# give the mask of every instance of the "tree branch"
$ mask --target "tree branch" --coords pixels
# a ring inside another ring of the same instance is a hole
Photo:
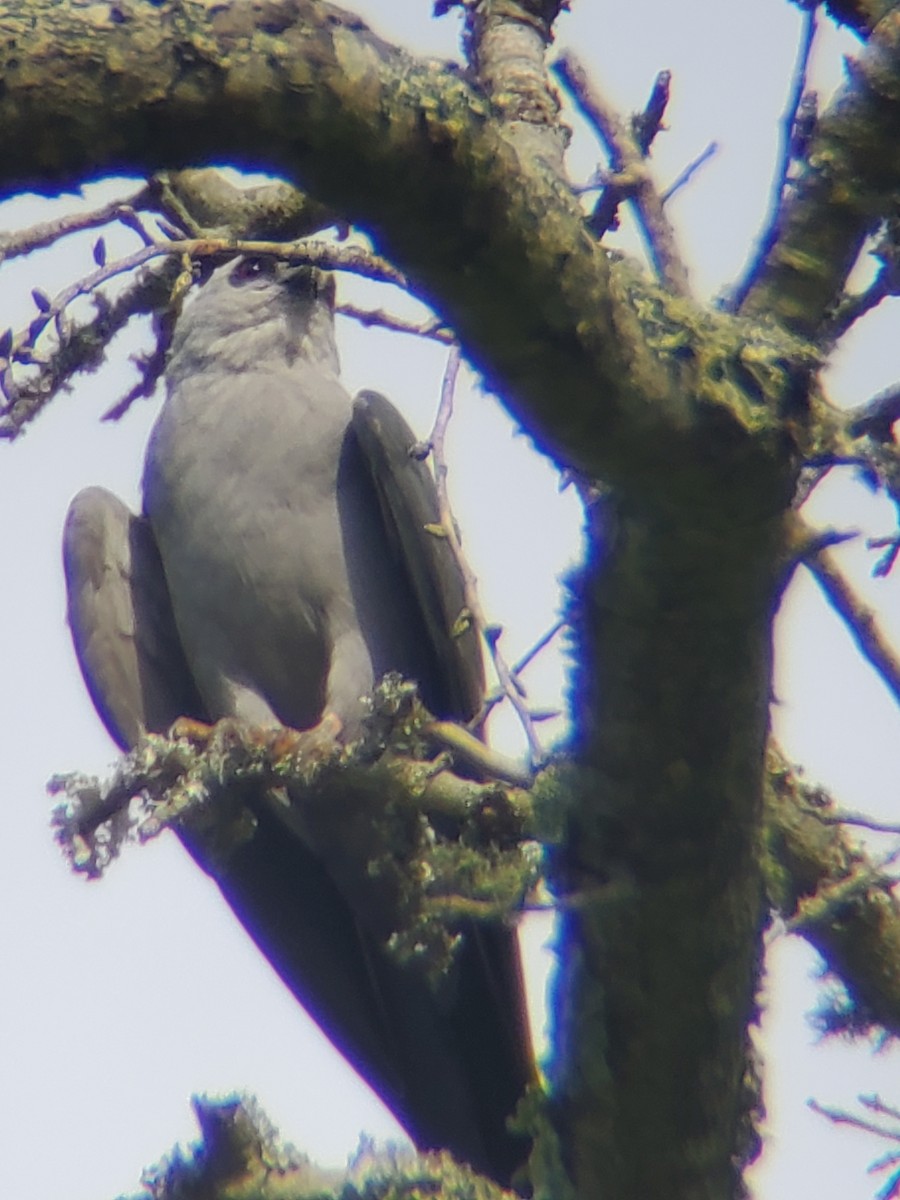
[[[97,315],[90,320],[70,329],[61,345],[49,355],[35,376],[21,383],[14,383],[8,357],[2,373],[2,386],[8,405],[0,411],[0,439],[15,440],[61,389],[65,388],[77,372],[95,370],[102,364],[108,346],[115,334],[135,315],[156,313],[166,304],[179,269],[177,262],[158,269],[146,269],[112,302],[100,299]]]
[[[895,154],[897,129],[900,125],[900,5],[894,4],[875,26],[860,59],[848,64],[848,80],[820,121],[808,149],[805,167],[782,211],[778,233],[739,309],[747,314],[769,314],[803,336],[819,337],[843,292],[845,283],[866,239],[892,210],[900,183],[900,162]]]
[[[554,69],[567,86],[575,101],[602,140],[609,157],[613,174],[610,183],[615,192],[633,203],[648,254],[659,278],[675,293],[685,295],[689,292],[687,271],[676,246],[674,231],[663,211],[663,205],[645,164],[646,151],[605,102],[597,89],[592,86],[585,70],[575,55],[570,53],[561,56]]]
[[[552,38],[552,27],[563,4],[557,0],[512,0],[502,4],[464,4],[465,19],[463,47],[472,72],[491,103],[493,112],[504,123],[515,144],[529,155],[540,155],[561,177],[567,138],[559,120],[560,104],[546,69],[546,49]]]
[[[729,305],[734,309],[740,309],[778,238],[791,164],[795,157],[804,157],[794,153],[796,124],[805,93],[807,73],[817,27],[816,5],[809,5],[804,14],[801,35],[788,102],[779,127],[779,147],[768,212],[763,225],[763,231],[744,280],[737,285]]]
[[[675,466],[670,478],[696,479],[695,458],[710,441],[702,425],[722,418],[704,399],[714,392],[700,369],[716,357],[746,354],[746,334],[697,311],[696,336],[710,340],[709,351],[687,360],[670,334],[685,317],[626,263],[612,263],[587,233],[577,200],[540,156],[530,157],[511,144],[503,122],[491,121],[488,103],[457,74],[403,55],[326,0],[267,0],[263,22],[261,0],[240,0],[213,13],[200,0],[180,0],[166,25],[151,6],[122,9],[123,20],[108,19],[104,8],[35,0],[26,13],[9,8],[0,21],[0,67],[6,84],[0,112],[0,178],[5,189],[61,184],[86,171],[155,170],[213,158],[257,166],[303,182],[321,202],[374,234],[381,252],[405,272],[414,290],[458,333],[469,359],[529,427],[541,448],[567,463],[644,493],[658,489],[661,446]],[[780,453],[783,442],[759,410],[750,417],[739,402],[731,417],[759,445],[771,433],[770,452]],[[697,428],[685,424],[684,395],[690,395]],[[185,61],[196,64],[190,88],[182,80]],[[14,48],[29,43],[28,72]],[[554,398],[568,396],[564,414]]]
[[[0,263],[54,243],[62,237],[71,233],[107,225],[139,209],[149,207],[152,191],[147,186],[143,186],[130,196],[118,199],[89,212],[69,214],[52,221],[39,223],[24,230],[0,234]]]
[[[796,928],[823,958],[828,967],[846,985],[851,1007],[845,1015],[847,1027],[860,1031],[877,1024],[896,1035],[900,1032],[900,977],[895,966],[900,959],[900,904],[892,891],[890,879],[849,842],[841,829],[821,819],[833,811],[833,803],[825,791],[801,782],[774,745],[770,747],[766,803],[768,874],[770,898],[787,920],[801,916]]]
[[[172,303],[172,297],[157,285],[162,278],[176,285],[176,270],[144,274],[113,306],[101,298],[99,317],[71,332],[62,321],[65,310],[79,295],[99,296],[98,287],[119,275],[136,270],[155,258],[214,259],[242,254],[271,256],[281,260],[306,262],[328,270],[347,269],[369,278],[404,286],[405,280],[389,263],[358,246],[309,241],[286,243],[207,237],[156,242],[145,236],[145,246],[124,258],[103,264],[86,277],[73,283],[52,298],[35,288],[32,295],[40,310],[25,330],[7,337],[0,359],[0,386],[6,401],[0,408],[0,438],[14,440],[76,371],[96,368],[111,337],[135,313],[148,311],[151,296],[158,311]],[[141,381],[106,415],[108,420],[121,416],[133,400],[151,392],[162,371],[168,340],[163,338],[162,350],[150,357]],[[37,377],[20,385],[13,376],[10,363],[17,361],[41,366]],[[40,356],[34,351],[38,339],[53,323],[60,343],[56,349]],[[182,272],[186,279],[185,288],[191,284],[190,266]]]
[[[859,600],[835,561],[833,554],[827,548],[819,546],[803,557],[804,563],[813,574],[832,606],[841,618],[862,655],[873,667],[894,697],[895,701],[900,705],[900,658],[890,641],[879,628],[877,613]]]

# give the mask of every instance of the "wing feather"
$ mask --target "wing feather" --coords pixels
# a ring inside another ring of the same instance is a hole
[[[437,496],[431,472],[413,452],[417,441],[411,429],[390,401],[376,392],[362,391],[354,402],[352,425],[379,499],[384,524],[397,552],[424,621],[442,687],[444,714],[468,721],[479,711],[484,695],[484,671],[478,635],[473,625],[460,620],[466,608],[464,579],[449,542],[433,531],[441,524]]]
[[[68,618],[80,668],[92,700],[110,735],[122,749],[135,745],[144,731],[164,732],[179,715],[203,719],[203,709],[192,680],[176,630],[164,572],[148,520],[134,515],[116,496],[100,487],[83,489],[71,503],[64,528],[63,555],[68,601]]]

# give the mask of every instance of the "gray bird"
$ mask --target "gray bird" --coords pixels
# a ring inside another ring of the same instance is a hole
[[[97,487],[78,493],[70,508],[63,537],[69,620],[82,672],[99,715],[120,747],[132,747],[145,731],[162,732],[180,715],[207,721],[233,717],[259,725],[308,730],[330,721],[349,739],[360,729],[365,696],[388,670],[416,681],[426,706],[438,716],[467,720],[478,711],[484,686],[476,634],[450,635],[464,602],[460,572],[444,541],[425,530],[439,520],[431,475],[410,452],[414,436],[389,401],[371,392],[352,400],[341,384],[333,327],[333,282],[316,270],[245,257],[215,271],[178,320],[166,374],[167,398],[149,441],[143,479],[144,515],[135,517],[116,497]],[[514,934],[500,927],[468,928],[449,988],[435,990],[419,972],[399,965],[302,837],[267,804],[251,804],[256,820],[252,837],[215,864],[190,832],[180,835],[290,990],[395,1113],[420,1147],[443,1147],[506,1185],[526,1153],[524,1140],[507,1132],[506,1121],[534,1074]]]

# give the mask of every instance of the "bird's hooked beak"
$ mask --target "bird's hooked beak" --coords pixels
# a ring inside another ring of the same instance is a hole
[[[336,284],[334,274],[305,264],[294,266],[288,266],[284,268],[283,283],[296,297],[322,301],[333,313],[335,305]]]

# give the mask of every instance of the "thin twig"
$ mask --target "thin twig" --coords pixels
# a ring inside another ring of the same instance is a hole
[[[437,318],[433,318],[429,321],[418,323],[404,320],[389,313],[382,309],[372,310],[359,308],[351,304],[343,303],[337,305],[335,311],[341,315],[354,319],[366,327],[377,326],[395,332],[401,332],[437,341],[451,346],[455,340],[452,330]]]
[[[884,577],[891,573],[897,558],[900,553],[900,535],[896,534],[885,537],[867,539],[866,546],[870,549],[881,549],[885,551],[878,559],[873,569],[873,575],[877,577]]]
[[[633,204],[642,236],[649,256],[658,277],[674,292],[685,295],[689,292],[687,270],[677,248],[673,228],[664,213],[660,197],[649,174],[638,142],[590,81],[587,72],[577,57],[569,51],[555,63],[553,69],[605,146],[614,173],[610,183],[620,189],[621,198]],[[598,207],[604,207],[602,198]]]
[[[893,1106],[887,1104],[876,1094],[870,1095],[860,1095],[858,1098],[861,1104],[871,1111],[887,1116],[900,1122],[900,1110]]]
[[[782,209],[790,167],[795,155],[794,142],[795,125],[806,88],[807,72],[817,28],[817,6],[813,5],[804,12],[800,40],[787,104],[780,123],[778,159],[770,196],[769,208],[754,252],[743,279],[737,284],[727,302],[727,310],[737,312],[746,298],[777,239],[780,230]]]
[[[564,618],[559,618],[513,665],[511,670],[514,677],[518,677],[534,659],[568,623]],[[486,697],[483,710],[479,717],[480,721],[500,702],[506,697],[506,690],[499,688]],[[538,720],[540,715],[531,711],[532,722]]]
[[[718,142],[712,141],[707,146],[697,157],[684,168],[676,178],[660,195],[660,201],[662,205],[667,204],[677,192],[687,184],[698,170],[718,152],[719,148]]]
[[[134,316],[155,312],[166,304],[175,275],[164,266],[144,269],[112,303],[99,293],[92,297],[99,311],[89,320],[69,331],[66,339],[41,367],[37,375],[21,384],[12,383],[9,360],[1,365],[3,391],[12,401],[0,420],[0,439],[15,440],[61,388],[65,388],[77,372],[95,370],[102,362],[108,345],[117,332]]]
[[[887,1130],[871,1121],[840,1109],[836,1109],[821,1105],[813,1099],[809,1099],[807,1103],[811,1110],[826,1118],[836,1124],[844,1124],[852,1126],[886,1139],[900,1142],[900,1131]]]
[[[845,294],[838,304],[823,335],[823,341],[832,345],[845,335],[851,326],[876,307],[885,299],[896,294],[896,271],[887,264],[882,264],[871,284],[863,292],[852,294]]]
[[[35,326],[40,325],[38,333],[79,296],[89,294],[118,275],[135,270],[156,257],[178,255],[193,259],[216,258],[241,254],[267,256],[286,262],[299,261],[328,270],[346,270],[376,280],[405,286],[405,278],[387,261],[357,246],[337,246],[329,243],[304,240],[290,243],[226,238],[190,238],[173,241],[152,242],[130,255],[106,264],[65,288],[43,306],[39,315],[31,324],[27,333],[13,337],[11,359],[25,346],[33,344]]]
[[[838,568],[830,551],[820,545],[802,558],[803,562],[813,574],[832,606],[842,619],[860,651],[877,672],[896,700],[900,704],[900,659],[892,645],[879,628],[876,614],[855,595],[842,571]]]
[[[154,320],[156,338],[154,347],[147,355],[133,356],[131,360],[138,369],[140,378],[125,395],[103,413],[101,419],[105,422],[117,421],[128,412],[135,401],[152,396],[164,372],[168,353],[175,327],[174,314],[162,314],[170,319]]]
[[[49,400],[48,388],[52,391],[57,361],[66,357],[65,352],[72,339],[63,330],[57,354],[38,354],[36,342],[51,323],[61,330],[63,313],[79,296],[98,295],[97,289],[117,276],[134,271],[155,258],[178,255],[188,260],[229,257],[239,254],[268,256],[284,261],[299,261],[330,270],[347,270],[371,278],[404,286],[406,280],[387,261],[359,247],[304,240],[289,243],[225,238],[198,238],[151,243],[120,259],[102,265],[88,275],[70,285],[51,298],[37,288],[31,290],[38,312],[26,328],[15,335],[4,333],[0,339],[4,353],[0,361],[0,384],[6,403],[0,407],[0,416],[6,417],[0,426],[0,437],[13,439]],[[13,362],[38,365],[41,369],[39,379],[18,386],[10,369]],[[86,364],[83,359],[74,369],[80,369]],[[35,392],[35,382],[40,383],[41,391]]]
[[[879,821],[863,813],[849,810],[837,809],[822,810],[814,809],[811,814],[823,824],[834,825],[850,825],[881,833],[900,835],[900,823]]]
[[[62,237],[75,232],[102,226],[123,218],[123,215],[147,205],[152,199],[151,191],[147,186],[143,186],[130,196],[117,199],[89,212],[72,214],[35,225],[17,232],[0,234],[0,263],[50,245]]]
[[[543,760],[543,750],[514,673],[507,665],[498,647],[498,636],[492,636],[492,628],[487,621],[478,595],[477,580],[463,553],[450,505],[447,484],[448,471],[444,451],[446,433],[453,409],[456,381],[461,360],[460,346],[456,342],[450,350],[442,384],[440,401],[433,428],[428,438],[437,490],[440,519],[447,539],[455,555],[463,576],[466,604],[477,627],[484,637],[501,687],[516,711],[526,736],[531,768],[537,767]],[[485,713],[484,706],[472,723],[477,727],[483,721]]]
[[[631,121],[632,133],[644,158],[648,155],[652,144],[660,130],[664,128],[663,121],[670,95],[671,71],[662,69],[657,75],[647,102],[643,111],[633,116]]]

